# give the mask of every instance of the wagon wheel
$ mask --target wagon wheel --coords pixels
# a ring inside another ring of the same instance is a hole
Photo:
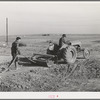
[[[76,60],[77,56],[77,52],[74,46],[70,46],[64,50],[63,57],[64,61],[70,64],[73,64]]]
[[[86,59],[88,59],[90,55],[90,51],[89,50],[85,48],[83,52],[83,57]]]
[[[46,62],[46,63],[48,67],[52,67],[54,65],[54,61],[52,59],[48,59]]]

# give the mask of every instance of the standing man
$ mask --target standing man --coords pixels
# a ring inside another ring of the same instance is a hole
[[[66,39],[66,34],[63,34],[61,38],[59,40],[59,48],[60,48],[64,45],[62,44],[66,44],[66,40],[65,37]]]
[[[19,48],[19,44],[21,39],[22,38],[18,37],[16,39],[12,44],[11,51],[12,59],[8,67],[12,64],[12,63],[14,60],[15,68],[17,68],[16,64],[18,59],[17,56],[18,55],[20,54]]]

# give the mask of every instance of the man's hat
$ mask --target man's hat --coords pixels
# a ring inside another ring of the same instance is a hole
[[[61,35],[64,37],[66,37],[66,34]]]
[[[20,37],[16,37],[16,40],[22,39]]]

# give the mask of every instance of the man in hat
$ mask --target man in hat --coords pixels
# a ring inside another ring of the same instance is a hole
[[[71,43],[68,39],[66,42],[66,34],[63,34],[61,38],[59,40],[59,50],[57,54],[58,55],[58,59],[62,58],[63,56],[63,54],[65,50],[65,48],[69,46],[70,44],[71,46]]]
[[[47,54],[56,55],[57,55],[57,54],[59,47],[56,43],[53,43],[53,41],[49,41],[49,46],[47,50]]]
[[[18,37],[16,39],[12,44],[11,51],[12,59],[8,67],[12,64],[12,63],[14,60],[15,68],[17,68],[16,64],[18,59],[17,56],[18,55],[20,54],[19,48],[19,44],[21,39],[22,38]]]
[[[64,45],[62,44],[66,44],[66,39],[65,41],[66,35],[67,34],[63,34],[61,38],[59,40],[59,48],[60,48]]]

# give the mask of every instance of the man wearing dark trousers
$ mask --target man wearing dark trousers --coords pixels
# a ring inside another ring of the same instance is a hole
[[[54,44],[51,40],[49,43],[49,46],[47,50],[47,54],[56,55],[57,55],[58,49],[59,51],[59,47],[55,42]]]
[[[66,34],[63,34],[61,38],[59,40],[59,48],[60,48],[64,45],[62,44],[66,44],[66,40],[65,37],[66,39]]]
[[[20,54],[19,48],[19,44],[21,39],[22,38],[18,37],[16,39],[12,44],[11,51],[12,59],[8,67],[14,62],[15,66],[15,68],[17,68],[17,64],[16,64],[18,59],[17,56],[18,55]]]
[[[63,53],[64,49],[62,49],[62,47],[65,43],[66,45],[66,34],[63,34],[61,38],[59,40],[59,50],[57,54],[58,55],[58,59],[64,58],[63,57]]]

